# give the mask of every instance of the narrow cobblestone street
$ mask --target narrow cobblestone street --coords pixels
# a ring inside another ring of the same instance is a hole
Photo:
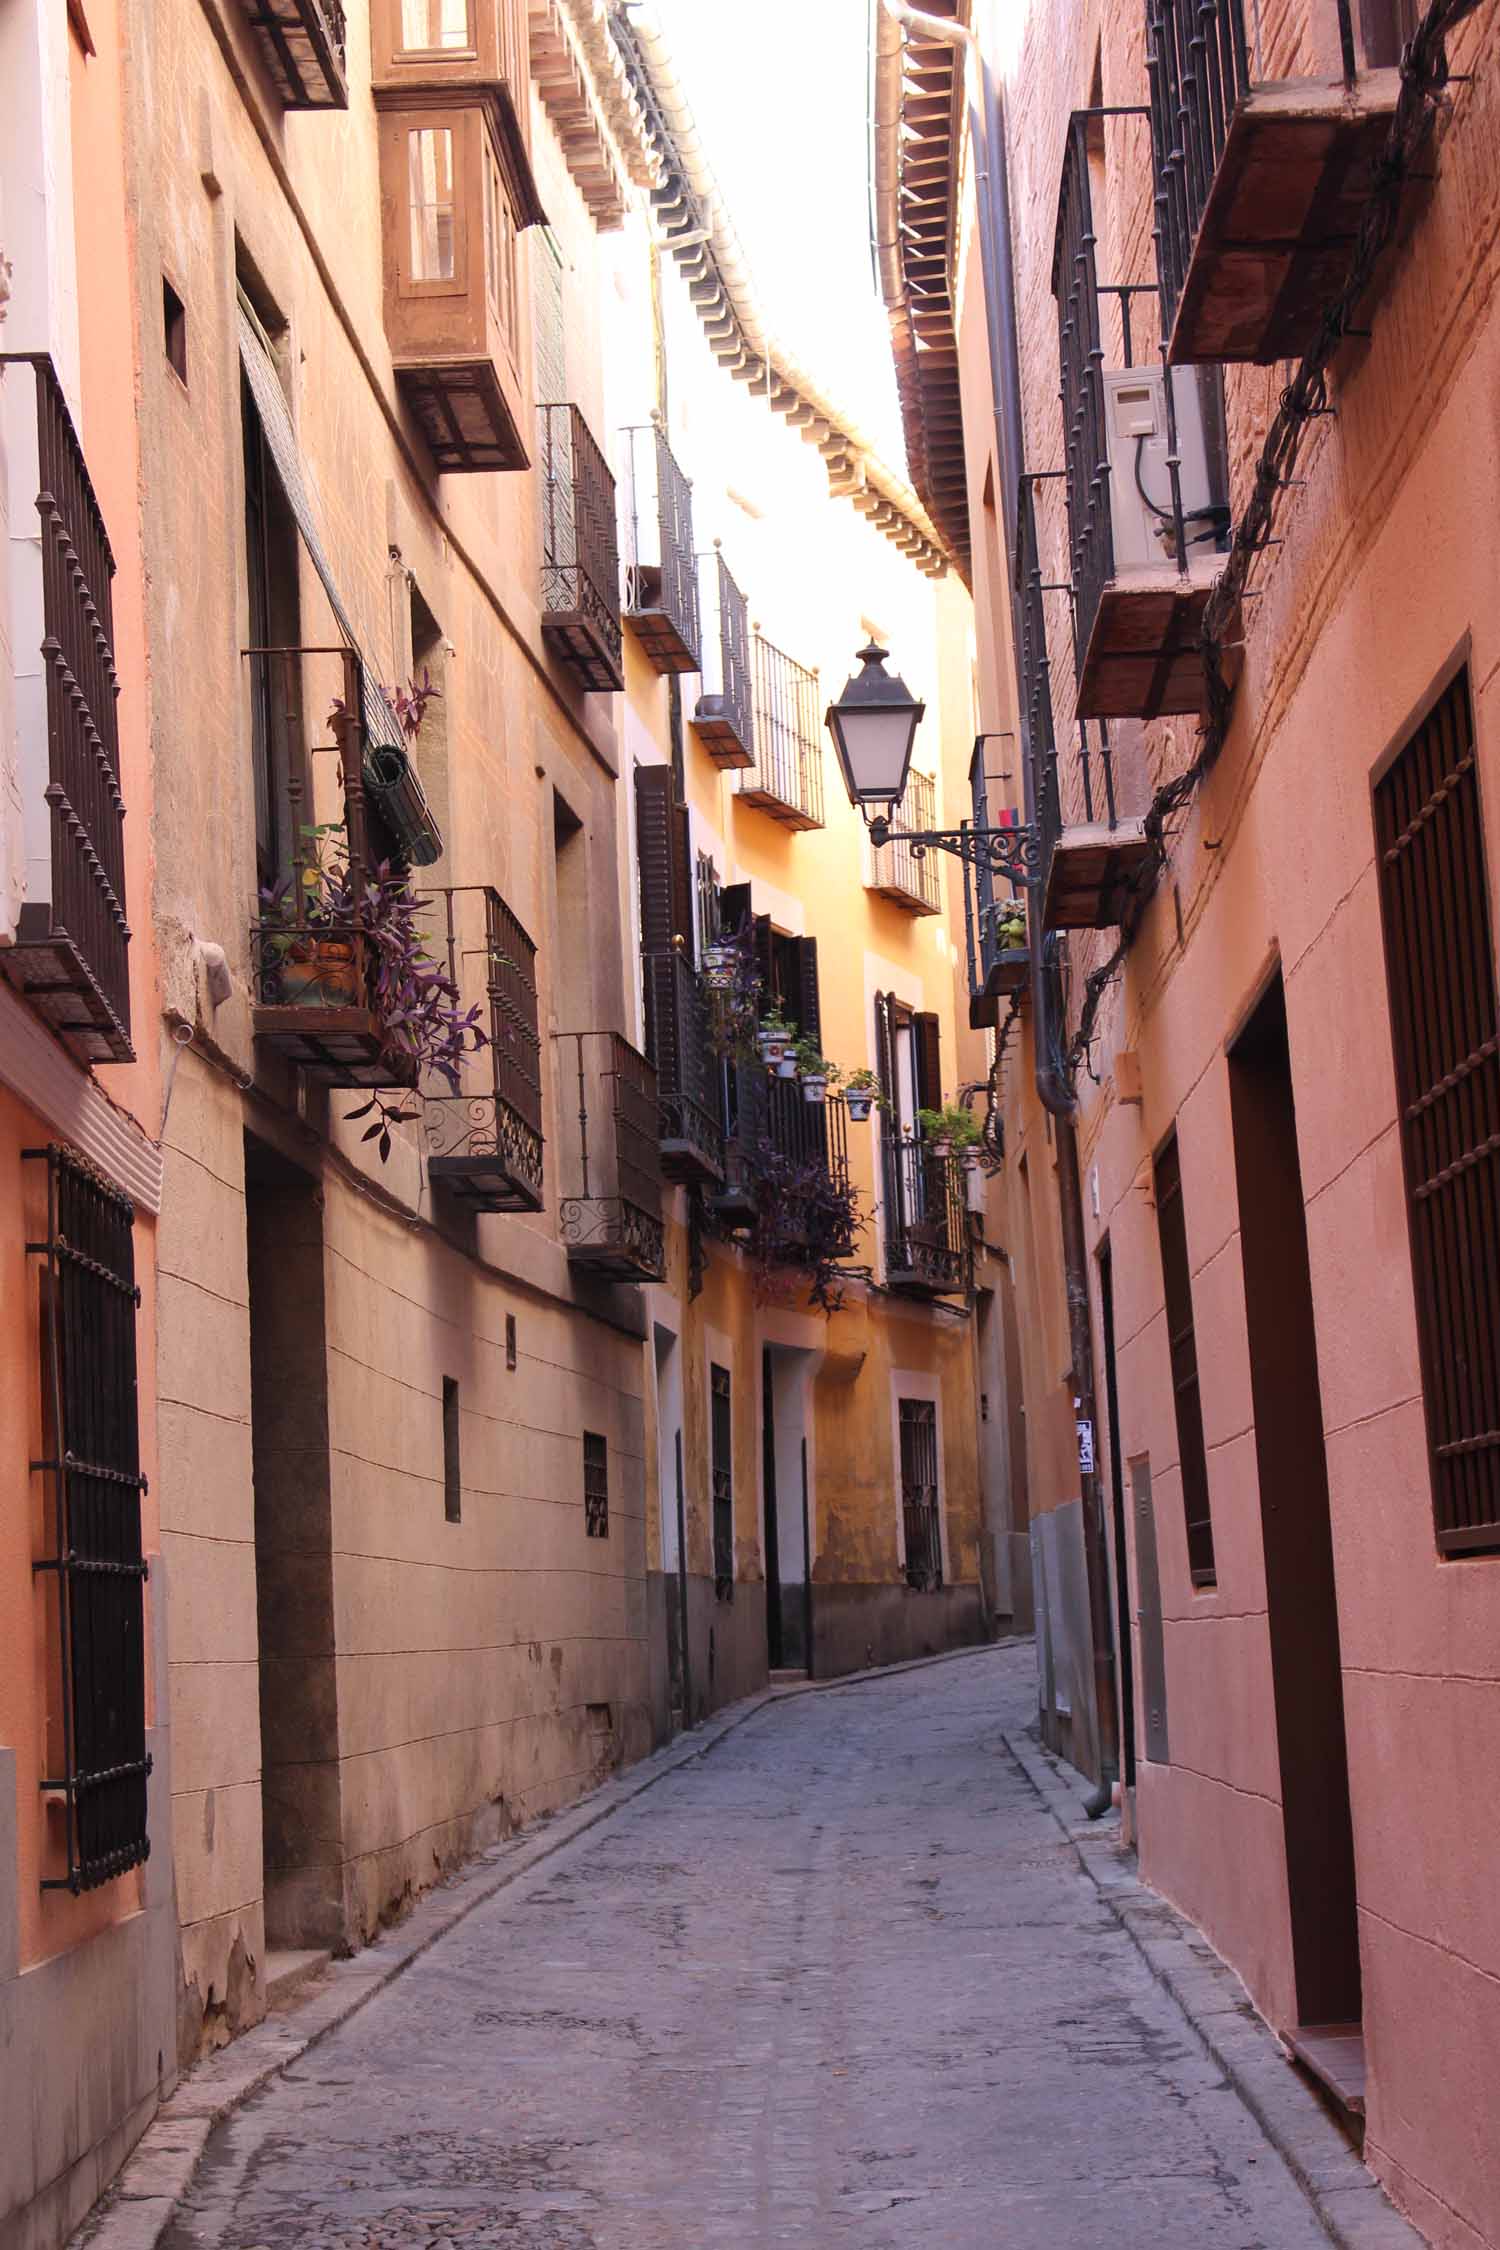
[[[1309,2250],[1327,2238],[1280,2159],[1144,1966],[1002,1741],[1002,1728],[1024,1729],[1034,1702],[1032,1650],[1021,1646],[772,1706],[473,1913],[392,1985],[217,2130],[168,2240],[172,2250],[385,2250],[385,2245],[527,2245],[529,2250],[661,2250],[688,2245],[985,2245],[1060,2250],[1111,2241],[1161,2250]]]

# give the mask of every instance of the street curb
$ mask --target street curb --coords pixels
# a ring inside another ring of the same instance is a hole
[[[275,2013],[190,2069],[160,2108],[130,2157],[71,2240],[77,2250],[154,2250],[186,2195],[213,2128],[350,2018],[479,1907],[669,1776],[709,1755],[722,1741],[760,1713],[806,1695],[856,1688],[897,1675],[1014,1645],[1012,1640],[986,1643],[843,1676],[768,1687],[721,1711],[605,1783],[564,1811],[544,1816],[523,1834],[492,1847],[423,1895],[401,1922],[300,1988],[289,2011]]]
[[[1241,1981],[1197,1929],[1133,1873],[1133,1859],[1120,1844],[1118,1820],[1090,1823],[1084,1808],[1087,1789],[1033,1740],[1006,1734],[1003,1743],[1071,1843],[1082,1867],[1159,1982],[1175,2001],[1193,2032],[1263,2129],[1339,2250],[1426,2250],[1426,2240],[1399,2214],[1253,2003]]]

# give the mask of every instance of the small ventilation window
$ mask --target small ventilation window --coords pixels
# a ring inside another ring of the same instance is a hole
[[[459,1385],[456,1379],[444,1377],[442,1391],[442,1428],[445,1518],[455,1524],[461,1520],[460,1407]]]
[[[599,1433],[583,1432],[583,1475],[587,1536],[594,1538],[606,1538],[609,1532],[607,1446],[605,1437]]]
[[[187,381],[187,318],[184,304],[170,281],[163,277],[164,352],[168,363],[185,385]]]

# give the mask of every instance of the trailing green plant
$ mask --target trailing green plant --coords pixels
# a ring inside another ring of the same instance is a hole
[[[800,1077],[822,1077],[830,1088],[839,1083],[842,1075],[839,1066],[822,1054],[816,1043],[805,1038],[798,1038],[793,1049]]]
[[[946,1141],[956,1152],[961,1152],[976,1145],[982,1136],[982,1124],[972,1111],[958,1104],[949,1103],[938,1110],[918,1109],[917,1123],[925,1140],[929,1142]]]

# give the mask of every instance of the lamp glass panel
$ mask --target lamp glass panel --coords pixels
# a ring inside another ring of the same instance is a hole
[[[401,0],[402,47],[404,51],[428,53],[469,49],[473,44],[470,26],[471,0]]]
[[[915,729],[911,709],[882,710],[876,709],[840,711],[838,721],[855,796],[863,800],[892,802],[899,798],[904,786],[906,765]]]
[[[452,281],[455,273],[454,136],[450,128],[422,128],[408,136],[409,187],[411,222],[411,269],[413,282]]]

